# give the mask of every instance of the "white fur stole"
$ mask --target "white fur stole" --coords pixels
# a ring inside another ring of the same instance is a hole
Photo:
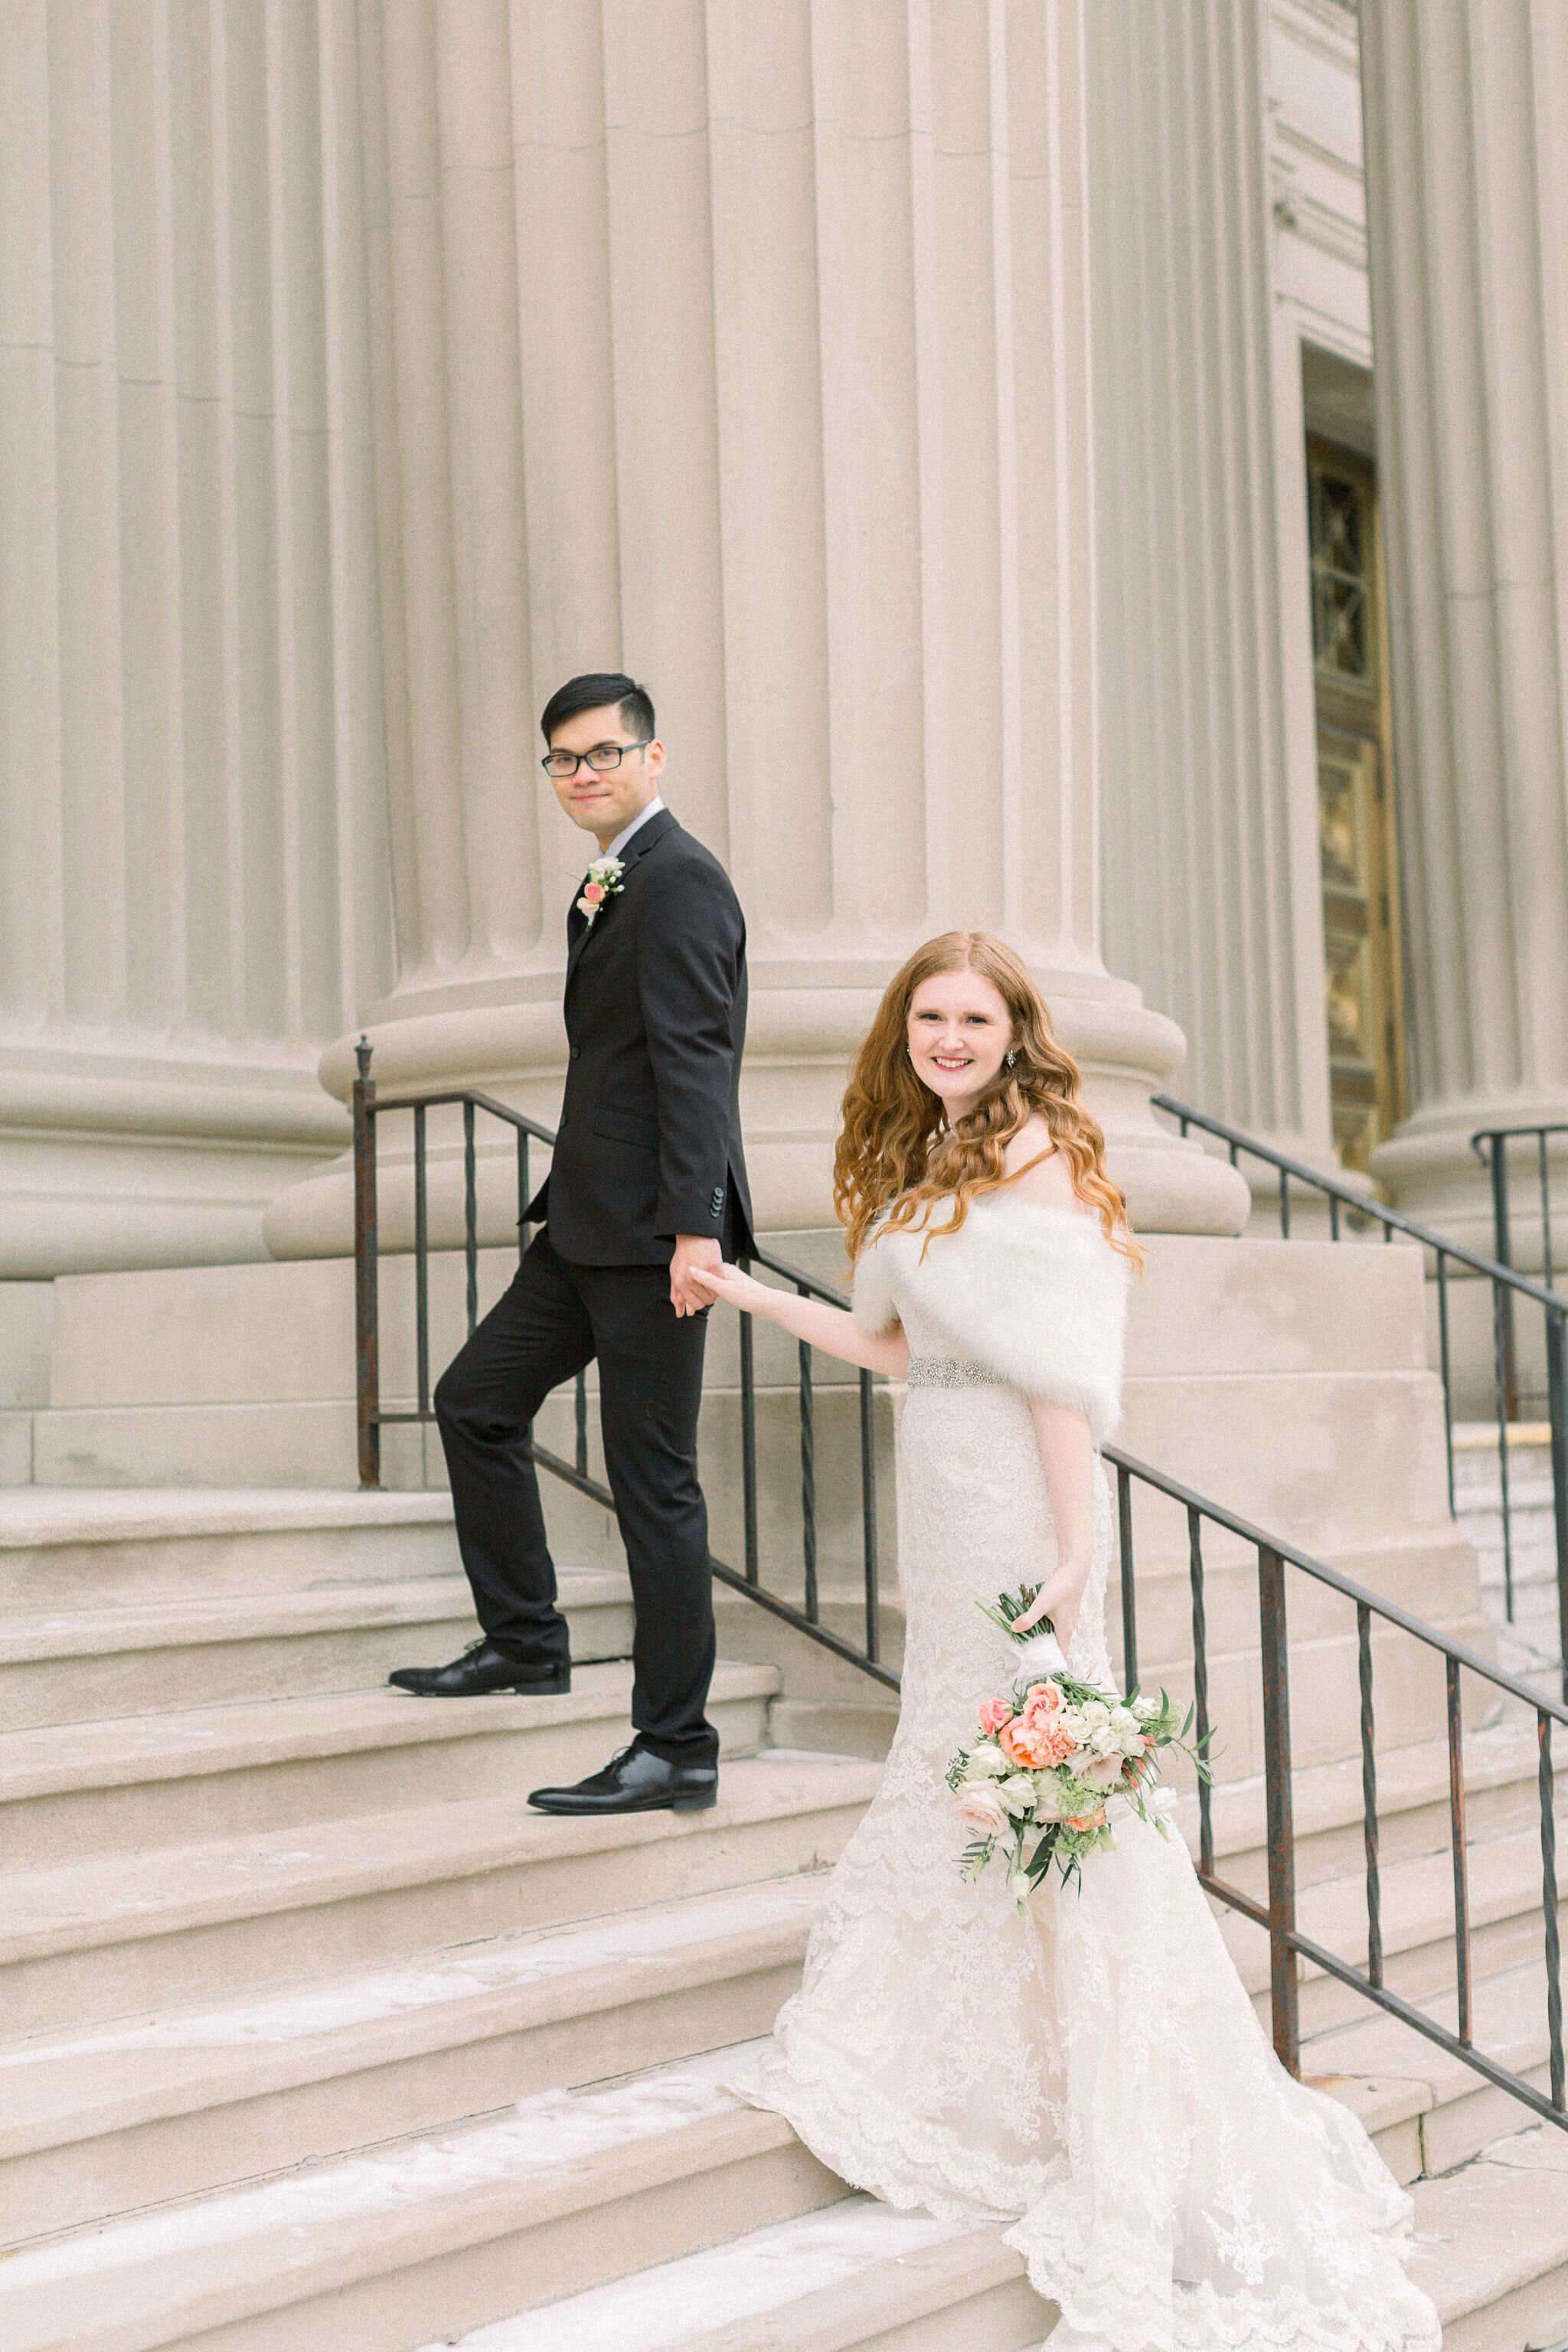
[[[1108,1242],[1098,1218],[999,1193],[973,1200],[964,1225],[952,1235],[906,1230],[880,1233],[861,1255],[855,1270],[853,1310],[863,1329],[879,1332],[900,1317],[900,1297],[1007,1384],[1029,1395],[1083,1409],[1097,1446],[1113,1435],[1119,1419],[1131,1264]]]

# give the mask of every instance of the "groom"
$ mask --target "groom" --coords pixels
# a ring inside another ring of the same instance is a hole
[[[538,1232],[510,1286],[437,1382],[434,1402],[450,1475],[459,1546],[485,1638],[448,1666],[394,1672],[391,1683],[423,1696],[464,1696],[500,1691],[564,1693],[571,1687],[567,1622],[560,1612],[527,1430],[547,1393],[597,1360],[604,1452],[636,1602],[632,1745],[578,1786],[536,1790],[528,1801],[547,1812],[583,1814],[706,1808],[716,1802],[718,1739],[704,1713],[716,1650],[705,1503],[697,1479],[696,1440],[709,1299],[690,1273],[750,1252],[752,1222],[737,1103],[747,998],[744,919],[723,867],[665,808],[657,786],[666,761],[649,695],[627,676],[594,674],[563,685],[542,713],[546,768],[564,813],[595,838],[598,853],[570,909],[563,1012],[570,1055],[551,1174],[526,1213]]]

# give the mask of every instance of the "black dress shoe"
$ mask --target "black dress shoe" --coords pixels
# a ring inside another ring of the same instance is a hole
[[[637,1812],[663,1809],[682,1811],[709,1809],[717,1803],[718,1770],[716,1759],[700,1764],[673,1763],[635,1744],[619,1752],[603,1770],[571,1787],[542,1789],[530,1793],[529,1805],[553,1814],[596,1815]]]
[[[388,1675],[390,1685],[416,1695],[458,1697],[511,1691],[522,1695],[566,1695],[571,1689],[571,1664],[531,1664],[511,1659],[483,1636],[466,1650],[460,1658],[442,1667],[397,1669]]]

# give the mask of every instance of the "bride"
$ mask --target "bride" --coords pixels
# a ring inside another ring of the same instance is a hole
[[[959,1864],[970,1838],[943,1780],[950,1757],[973,1739],[978,1702],[1011,1683],[1016,1657],[975,1604],[1044,1579],[1032,1617],[1049,1617],[1077,1677],[1110,1684],[1104,1615],[1112,1513],[1098,1447],[1117,1423],[1127,1290],[1138,1253],[1071,1059],[1054,1041],[1046,1007],[1020,959],[989,934],[948,933],[920,949],[891,984],[851,1073],[836,1164],[836,1200],[855,1264],[853,1314],[767,1287],[730,1267],[700,1277],[715,1295],[844,1360],[908,1381],[900,1445],[900,1549],[908,1640],[900,1721],[879,1791],[837,1867],[809,1946],[802,1990],[780,2011],[770,2053],[736,2091],[785,2117],[817,2157],[852,2185],[949,2221],[1005,2222],[1036,2290],[1061,2308],[1050,2352],[1436,2352],[1441,2336],[1434,2309],[1404,2273],[1412,2209],[1349,2111],[1286,2074],[1263,2033],[1180,1842],[1130,1816],[1070,1889],[1048,1878],[1020,1916],[1001,1867],[970,1882]]]

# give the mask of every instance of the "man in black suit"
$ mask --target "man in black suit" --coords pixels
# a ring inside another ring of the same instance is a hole
[[[447,1667],[395,1672],[392,1683],[422,1695],[462,1696],[502,1690],[561,1693],[570,1689],[569,1650],[526,1433],[545,1396],[593,1359],[598,1362],[603,1444],[636,1603],[632,1745],[578,1787],[535,1790],[529,1802],[562,1814],[700,1809],[716,1802],[718,1739],[704,1713],[715,1648],[706,1507],[696,1473],[696,1435],[709,1301],[689,1273],[749,1251],[752,1222],[737,1103],[747,1003],[744,920],[724,868],[665,808],[657,787],[666,760],[649,696],[627,676],[581,676],[557,690],[542,716],[546,767],[564,812],[596,838],[599,853],[568,913],[564,1016],[570,1055],[551,1175],[527,1213],[541,1226],[510,1288],[437,1383],[435,1405],[450,1475],[459,1546],[485,1638]]]

